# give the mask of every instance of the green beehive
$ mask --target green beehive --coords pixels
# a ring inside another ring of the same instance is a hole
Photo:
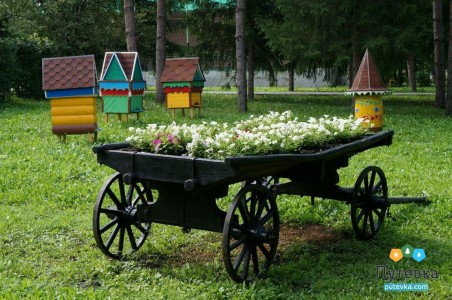
[[[109,114],[117,114],[121,120],[124,114],[127,120],[129,114],[136,113],[139,119],[139,113],[144,112],[143,105],[143,99],[146,83],[143,79],[141,67],[139,60],[138,53],[134,52],[107,52],[105,55],[101,75],[99,82],[100,90],[100,95],[103,100],[102,105],[103,111],[106,115],[107,123]]]

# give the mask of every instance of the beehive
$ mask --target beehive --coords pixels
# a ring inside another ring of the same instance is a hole
[[[103,100],[102,105],[103,112],[106,113],[106,119],[108,123],[108,114],[117,114],[119,118],[123,115],[128,119],[128,114],[136,113],[139,119],[139,113],[144,112],[143,105],[143,97],[146,86],[146,82],[143,79],[142,71],[139,59],[138,53],[134,52],[107,52],[105,55],[101,75],[99,82],[100,86],[100,94]]]
[[[94,55],[47,58],[42,59],[43,87],[46,98],[51,100],[51,115],[52,133],[56,134],[59,138],[64,140],[68,134],[83,134],[88,133],[91,139],[96,140],[98,131],[97,118],[96,100],[98,96],[97,77]]]
[[[196,58],[185,58],[167,59],[165,63],[165,68],[160,80],[164,89],[166,107],[174,112],[175,109],[182,109],[183,115],[185,108],[190,109],[190,114],[193,118],[193,108],[198,108],[198,114],[200,114],[202,105],[202,100],[201,95],[205,80],[202,70],[199,64],[199,59],[195,57]]]
[[[351,88],[346,93],[346,95],[355,95],[355,105],[354,109],[356,118],[362,118],[369,122],[363,124],[371,131],[380,131],[383,127],[383,102],[381,99],[381,95],[389,93],[379,73],[376,65],[368,50],[366,50],[357,73],[355,77]]]

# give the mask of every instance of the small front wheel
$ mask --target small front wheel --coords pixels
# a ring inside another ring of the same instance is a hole
[[[352,193],[353,197],[351,204],[351,217],[352,225],[358,239],[365,240],[371,239],[376,235],[383,223],[388,206],[387,200],[388,198],[388,190],[386,178],[383,171],[379,168],[374,166],[369,166],[362,171],[356,182]]]
[[[138,205],[143,205],[148,206],[152,201],[152,194],[138,181],[132,181],[130,185],[126,185],[121,174],[115,172],[104,184],[99,193],[94,207],[93,220],[93,231],[96,242],[98,246],[105,255],[115,259],[120,259],[125,255],[133,252],[137,250],[142,246],[148,235],[151,223],[140,221],[137,215],[137,209]]]
[[[242,188],[235,197],[228,210],[225,221],[223,232],[223,259],[227,272],[234,281],[239,282],[249,282],[253,280],[257,277],[261,277],[269,268],[275,256],[279,237],[279,215],[275,199],[274,194],[260,184],[250,184]]]

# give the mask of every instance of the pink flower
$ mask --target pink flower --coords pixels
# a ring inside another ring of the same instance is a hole
[[[161,144],[163,142],[159,139],[155,139],[153,142],[153,145],[157,146]]]
[[[172,144],[174,141],[174,136],[172,134],[168,134],[167,137],[169,143]]]

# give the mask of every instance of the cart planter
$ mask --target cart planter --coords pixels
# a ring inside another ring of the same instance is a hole
[[[237,282],[250,281],[264,274],[270,266],[276,253],[279,235],[279,218],[276,197],[281,194],[288,194],[335,199],[351,204],[351,218],[354,231],[359,239],[371,239],[379,230],[392,200],[388,196],[387,183],[382,169],[373,166],[365,168],[359,176],[354,187],[344,188],[338,186],[339,178],[337,170],[348,165],[348,159],[357,153],[379,146],[389,146],[392,142],[393,130],[366,136],[360,140],[319,152],[307,154],[287,154],[233,157],[222,160],[216,160],[179,156],[164,155],[133,151],[128,143],[107,144],[93,148],[99,162],[118,171],[105,182],[98,195],[94,209],[93,228],[97,244],[104,254],[117,259],[140,248],[149,234],[151,223],[158,223],[179,226],[186,230],[193,228],[223,233],[222,251],[225,267],[231,278]],[[227,213],[216,206],[216,199],[227,196],[229,184],[245,182],[230,204]],[[421,202],[423,198],[396,199],[396,202]],[[288,178],[287,182],[279,184],[279,178]]]

